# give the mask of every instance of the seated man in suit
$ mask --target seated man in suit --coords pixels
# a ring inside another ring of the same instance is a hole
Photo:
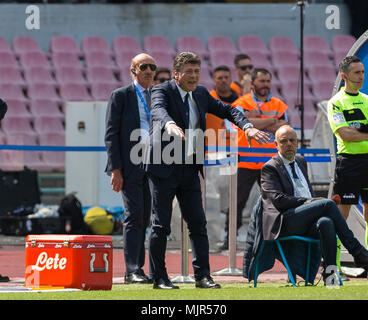
[[[334,285],[338,283],[336,275],[336,253],[337,247],[336,234],[344,246],[353,257],[356,265],[368,270],[368,252],[354,236],[333,200],[320,198],[313,198],[313,192],[308,177],[306,160],[301,155],[296,155],[297,149],[297,135],[293,128],[288,125],[284,125],[277,130],[275,136],[278,153],[263,166],[261,173],[261,185],[263,208],[263,219],[262,224],[264,240],[272,240],[281,236],[296,235],[320,238],[322,254],[325,267],[323,278],[326,285]]]
[[[192,261],[197,288],[220,288],[219,284],[215,283],[210,276],[209,257],[209,247],[206,224],[206,219],[202,201],[202,195],[199,174],[203,169],[204,147],[204,137],[196,134],[205,131],[206,125],[206,113],[211,113],[223,119],[227,119],[244,130],[248,138],[261,142],[268,141],[268,135],[254,127],[240,111],[212,97],[204,87],[198,85],[200,74],[201,61],[198,56],[190,52],[182,52],[174,60],[173,80],[154,86],[152,90],[152,101],[150,131],[150,162],[146,164],[152,196],[152,227],[149,242],[149,257],[154,279],[153,289],[178,289],[169,280],[165,264],[165,256],[167,237],[171,232],[170,227],[172,212],[172,203],[175,196],[178,200],[183,218],[188,226],[193,256]],[[165,139],[165,135],[171,136],[181,152],[174,148],[181,155],[172,159],[165,159],[168,155],[166,151],[172,142]],[[171,164],[167,160],[175,160]]]

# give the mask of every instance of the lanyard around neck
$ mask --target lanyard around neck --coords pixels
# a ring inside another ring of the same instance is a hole
[[[143,97],[140,91],[137,87],[136,85],[135,88],[137,94],[145,109],[146,113],[148,117],[149,120],[151,116],[150,117],[150,112],[146,101]]]

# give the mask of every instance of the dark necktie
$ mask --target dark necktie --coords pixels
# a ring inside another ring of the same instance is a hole
[[[151,102],[150,93],[148,89],[145,89],[144,92],[146,96],[146,103],[149,110],[151,109]]]
[[[295,162],[293,161],[294,162],[290,162],[289,164],[291,168],[293,177],[295,179],[299,179],[299,178],[296,172],[295,167]]]

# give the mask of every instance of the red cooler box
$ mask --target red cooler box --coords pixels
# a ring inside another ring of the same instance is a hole
[[[113,251],[112,238],[108,236],[84,235],[28,235],[26,239],[25,262],[25,285],[28,287],[42,287],[46,286],[70,288],[76,288],[86,290],[110,290],[112,285]]]

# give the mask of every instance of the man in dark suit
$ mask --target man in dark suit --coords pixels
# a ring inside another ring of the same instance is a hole
[[[209,247],[204,209],[203,210],[201,187],[198,173],[202,172],[204,149],[198,146],[204,145],[204,139],[201,133],[205,132],[206,124],[206,113],[211,113],[223,119],[227,119],[245,130],[248,137],[260,141],[267,141],[269,135],[256,129],[240,111],[213,98],[204,87],[197,86],[199,81],[201,60],[195,54],[188,52],[182,52],[175,58],[173,71],[174,79],[155,86],[152,90],[152,102],[150,132],[150,162],[146,164],[153,201],[152,216],[152,227],[149,242],[149,256],[154,280],[153,289],[178,289],[169,280],[165,264],[165,256],[167,235],[171,232],[170,227],[173,200],[176,195],[180,207],[182,216],[188,225],[193,257],[192,262],[197,288],[220,288],[219,284],[215,283],[210,276],[209,257]],[[167,137],[172,137],[175,141],[170,141]],[[172,147],[173,154],[167,151]]]
[[[278,154],[268,161],[261,170],[261,185],[263,208],[263,219],[262,224],[264,240],[271,240],[282,236],[295,235],[315,237],[320,239],[325,268],[323,276],[326,285],[338,285],[336,261],[336,253],[337,247],[336,234],[350,254],[354,257],[355,264],[360,267],[368,269],[368,252],[353,235],[333,200],[320,198],[313,198],[313,191],[308,178],[307,165],[306,161],[301,155],[296,155],[297,149],[297,135],[293,128],[288,125],[284,125],[277,130],[275,135]]]
[[[142,270],[145,260],[145,234],[149,221],[151,210],[151,199],[147,176],[139,162],[133,157],[132,149],[136,147],[138,139],[133,138],[133,135],[139,136],[141,142],[148,138],[150,111],[150,88],[156,69],[155,59],[146,54],[140,54],[132,59],[131,72],[133,83],[125,87],[117,89],[111,94],[107,109],[105,141],[108,159],[106,171],[111,177],[112,189],[116,192],[122,191],[126,216],[124,223],[123,234],[124,255],[126,267],[125,283],[147,283],[149,280]]]

